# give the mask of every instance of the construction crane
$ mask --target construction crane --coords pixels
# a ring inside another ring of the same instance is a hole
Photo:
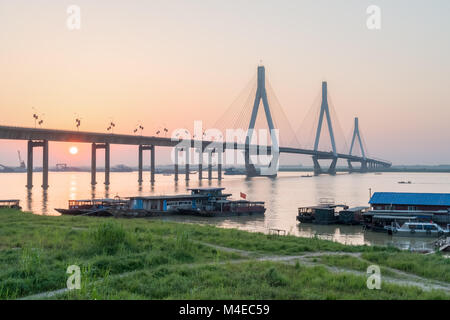
[[[22,168],[26,168],[25,162],[21,159],[21,157],[20,150],[16,151],[18,152],[19,163],[19,167]]]

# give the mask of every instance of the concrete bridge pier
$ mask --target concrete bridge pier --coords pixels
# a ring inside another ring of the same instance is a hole
[[[361,161],[361,166],[360,171],[361,173],[365,173],[369,171],[368,168],[368,164],[366,160],[362,160],[364,161]]]
[[[95,185],[97,184],[96,179],[96,153],[97,149],[104,149],[105,151],[105,179],[104,184],[109,186],[110,182],[110,144],[108,143],[99,144],[95,143],[92,143],[91,154],[91,185]]]
[[[104,145],[105,153],[105,179],[104,184],[108,186],[110,183],[110,145],[109,143],[105,143]]]
[[[213,150],[210,150],[208,153],[208,180],[212,180],[212,156]]]
[[[351,173],[355,170],[354,169],[352,165],[351,160],[347,160],[348,166],[348,172]]]
[[[314,166],[314,175],[318,175],[322,174],[322,170],[319,161],[318,163],[318,158],[315,156],[312,157],[312,158]]]
[[[190,156],[189,149],[187,146],[185,149],[184,147],[185,153],[185,162],[186,160],[185,167],[185,180],[188,181],[190,177],[189,178],[190,172],[190,165],[189,167],[190,160]]]
[[[48,140],[44,140],[42,141],[43,153],[43,170],[42,168],[43,180],[42,187],[43,189],[47,189],[49,187],[48,182],[49,157],[48,146]]]
[[[331,159],[332,161],[329,168],[326,172],[327,174],[334,175],[336,174],[336,166],[338,158],[334,156],[335,157],[325,158],[320,158],[316,156],[313,156],[312,159],[313,159],[314,169],[314,175],[319,175],[323,173],[325,173],[324,172],[321,167],[319,161],[319,159]]]
[[[44,140],[38,141],[29,140],[27,148],[27,183],[26,187],[30,189],[33,187],[33,151],[34,147],[43,147],[43,162],[42,171],[43,177],[42,188],[46,189],[49,187],[48,182],[48,163],[49,159],[48,144],[48,140]]]
[[[175,147],[174,156],[174,180],[177,181],[178,181],[179,165],[179,149]]]
[[[96,152],[97,146],[96,148],[96,143],[92,143],[91,150],[91,185],[96,185]]]
[[[223,152],[222,150],[218,150],[218,162],[217,167],[218,179],[219,181],[222,180],[222,164]]]
[[[150,177],[151,183],[155,183],[155,146],[153,145],[139,145],[138,158],[139,163],[138,164],[138,182],[141,183],[143,182],[143,151],[148,150],[150,151]]]
[[[334,157],[330,166],[328,170],[328,174],[333,175],[337,174],[336,173],[336,166],[338,158],[336,157]]]
[[[203,148],[197,148],[196,150],[198,153],[198,178],[200,182],[203,178]]]
[[[30,189],[33,187],[33,179],[32,175],[33,171],[33,141],[29,140],[28,142],[27,157],[27,183],[26,187]]]
[[[138,150],[138,182],[140,185],[143,181],[143,146],[141,145],[139,145]]]
[[[251,161],[251,155],[253,155],[257,154],[257,149],[253,147],[246,145],[245,156],[245,166],[248,178],[249,177],[256,176],[258,175],[258,171],[257,171],[255,166]]]
[[[150,180],[152,184],[155,182],[155,151],[156,153],[155,147],[153,144],[150,148]]]

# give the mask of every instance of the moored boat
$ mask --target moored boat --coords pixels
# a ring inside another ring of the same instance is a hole
[[[19,209],[20,211],[21,207],[20,204],[20,200],[12,199],[14,200],[0,200],[0,208],[6,208],[15,209]]]
[[[145,216],[158,215],[188,215],[214,217],[220,217],[246,215],[260,214],[264,214],[266,210],[262,201],[234,200],[228,199],[232,194],[223,193],[224,188],[190,188],[191,194],[131,197],[127,211],[132,215],[138,213]]]
[[[401,236],[420,237],[438,237],[450,234],[449,225],[445,229],[435,223],[428,222],[406,222],[401,226],[397,223],[387,227],[386,228],[389,234]]]
[[[191,194],[140,196],[131,197],[124,199],[69,200],[69,209],[54,209],[63,214],[76,215],[89,215],[123,217],[144,217],[159,216],[182,215],[188,215],[208,217],[221,217],[264,214],[266,210],[263,201],[235,200],[228,199],[232,194],[223,193],[224,188],[190,188]]]
[[[128,207],[129,200],[117,198],[113,199],[107,199],[97,199],[75,200],[69,200],[67,209],[61,208],[55,208],[56,211],[64,215],[84,215],[107,216],[113,216],[112,209],[118,209]]]
[[[327,224],[335,224],[339,223],[339,213],[336,209],[340,207],[347,211],[348,207],[349,206],[336,204],[327,203],[323,203],[315,206],[303,207],[298,208],[298,214],[296,219],[302,223]]]

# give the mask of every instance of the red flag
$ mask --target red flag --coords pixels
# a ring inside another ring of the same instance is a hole
[[[246,196],[248,196],[244,193],[240,192],[240,197],[244,199],[246,199]]]

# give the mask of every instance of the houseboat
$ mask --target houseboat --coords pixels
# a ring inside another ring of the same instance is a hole
[[[407,193],[385,192],[375,192],[370,199],[369,203],[371,207],[369,211],[363,214],[363,223],[365,228],[377,231],[385,231],[394,223],[417,222],[430,222],[435,223],[441,226],[445,226],[450,223],[450,194],[444,193]]]
[[[338,219],[340,224],[351,225],[358,225],[362,224],[363,220],[363,214],[367,212],[369,209],[369,207],[363,206],[358,206],[360,207],[355,207],[342,210],[339,213],[339,219]]]
[[[118,214],[133,216],[189,215],[214,217],[236,216],[241,215],[264,214],[266,210],[262,201],[234,200],[227,199],[232,195],[227,193],[223,193],[224,188],[190,188],[190,194],[171,195],[130,197],[129,208],[126,210],[118,210]]]
[[[19,209],[20,211],[21,207],[20,204],[20,200],[13,199],[15,200],[0,200],[0,209],[5,208],[15,209]]]
[[[349,207],[345,205],[339,205],[328,203],[323,203],[315,206],[303,207],[298,208],[297,220],[302,223],[327,224],[335,224],[339,223],[339,213],[337,208],[342,208],[346,211]]]
[[[76,200],[68,200],[68,209],[55,208],[56,211],[64,215],[84,215],[107,216],[112,216],[113,214],[112,209],[119,209],[128,208],[129,204],[129,200],[117,198],[111,199],[98,199]]]

